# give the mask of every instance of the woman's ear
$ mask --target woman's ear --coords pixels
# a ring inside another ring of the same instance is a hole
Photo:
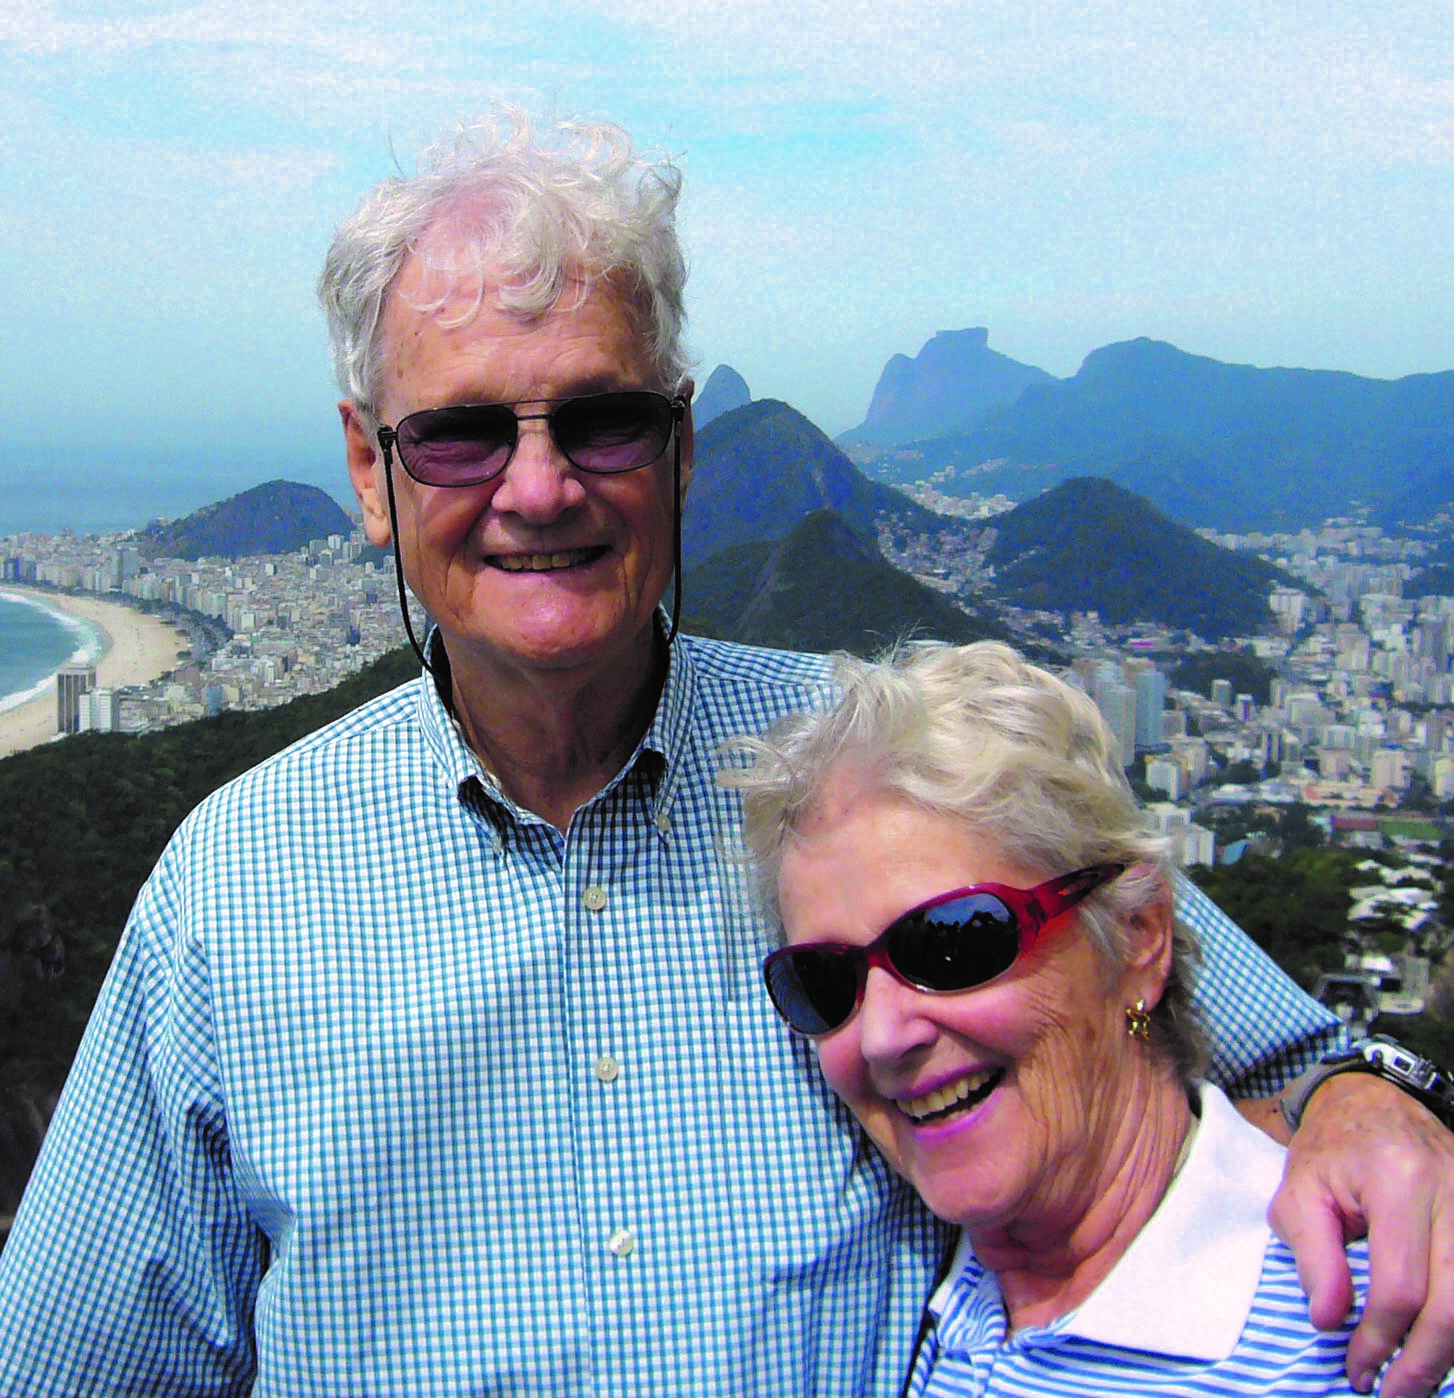
[[[1149,1009],[1160,1002],[1173,966],[1174,896],[1169,882],[1162,880],[1155,895],[1127,920],[1124,926],[1124,934],[1127,938],[1126,979],[1127,992],[1136,999],[1144,999]]]

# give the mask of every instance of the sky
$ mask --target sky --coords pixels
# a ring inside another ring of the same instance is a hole
[[[680,228],[690,265],[688,334],[701,382],[717,363],[732,364],[757,396],[786,399],[831,435],[860,423],[887,358],[916,354],[936,331],[985,325],[991,348],[1065,377],[1100,345],[1145,335],[1224,361],[1344,370],[1381,379],[1454,368],[1454,32],[1444,5],[1391,0],[1116,0],[831,0],[545,0],[539,4],[285,0],[281,3],[7,0],[0,7],[0,261],[7,273],[0,355],[0,521],[65,512],[148,480],[189,507],[215,497],[214,481],[294,477],[346,493],[333,383],[313,285],[332,230],[365,192],[447,128],[503,96],[535,112],[612,119],[685,172]]]

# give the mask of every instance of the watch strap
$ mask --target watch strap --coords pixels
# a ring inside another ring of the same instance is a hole
[[[1329,1054],[1286,1085],[1278,1095],[1277,1101],[1280,1112],[1290,1133],[1296,1133],[1300,1125],[1307,1103],[1316,1089],[1333,1077],[1348,1072],[1371,1072],[1370,1066],[1356,1050],[1348,1049]]]
[[[1454,1127],[1454,1079],[1431,1061],[1404,1047],[1388,1036],[1376,1035],[1356,1042],[1348,1049],[1331,1053],[1286,1086],[1277,1098],[1280,1111],[1290,1131],[1297,1131],[1311,1095],[1331,1077],[1350,1072],[1370,1073],[1399,1087],[1432,1111],[1446,1127]]]

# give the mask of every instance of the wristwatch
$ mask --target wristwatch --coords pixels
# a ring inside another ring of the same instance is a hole
[[[1287,1085],[1277,1099],[1283,1117],[1291,1132],[1297,1130],[1309,1099],[1315,1090],[1331,1077],[1348,1072],[1370,1073],[1396,1085],[1427,1107],[1445,1126],[1454,1129],[1454,1079],[1431,1061],[1405,1048],[1386,1035],[1375,1035],[1352,1044],[1349,1049],[1332,1053]]]

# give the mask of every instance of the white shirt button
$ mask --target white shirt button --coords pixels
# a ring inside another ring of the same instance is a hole
[[[629,1257],[635,1250],[635,1239],[628,1229],[619,1227],[612,1232],[608,1241],[608,1247],[615,1256],[623,1259]]]
[[[655,815],[653,823],[655,828],[659,833],[664,834],[668,833],[671,827],[671,821],[669,815],[664,812],[659,812]]]
[[[619,1061],[612,1055],[608,1053],[599,1056],[594,1063],[594,1073],[600,1082],[607,1084],[615,1082],[620,1075],[621,1069]]]
[[[595,884],[586,887],[583,893],[583,902],[586,908],[594,912],[598,912],[605,908],[607,901],[607,894],[604,888]]]

